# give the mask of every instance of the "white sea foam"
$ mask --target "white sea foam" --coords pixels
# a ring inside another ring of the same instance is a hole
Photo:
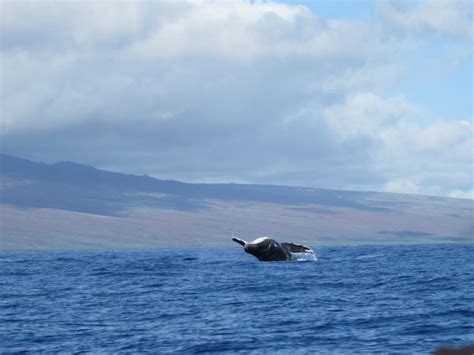
[[[298,252],[295,252],[291,253],[295,261],[316,261],[318,260],[315,254],[313,253]]]

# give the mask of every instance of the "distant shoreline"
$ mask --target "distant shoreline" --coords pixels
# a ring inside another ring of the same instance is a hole
[[[380,245],[462,243],[474,241],[474,200],[402,194],[344,191],[269,185],[221,184],[191,184],[142,176],[110,172],[75,163],[43,164],[0,154],[2,169],[0,177],[0,250],[91,250],[208,247],[226,247],[233,234],[248,238],[268,235],[278,240],[302,243],[314,247],[321,245]]]
[[[223,245],[197,245],[165,246],[165,245],[146,248],[109,248],[93,249],[81,248],[59,249],[31,249],[27,248],[7,249],[0,247],[0,254],[17,253],[61,253],[78,252],[82,253],[121,252],[142,252],[164,250],[189,250],[212,249],[226,249],[224,250],[233,249],[239,250],[231,244],[227,245],[221,244]],[[370,247],[384,247],[423,246],[444,245],[448,246],[457,245],[474,246],[474,241],[465,240],[467,241],[451,242],[437,242],[425,243],[421,242],[405,243],[391,243],[369,244],[343,244],[345,243],[330,245],[311,245],[317,251],[318,249],[341,248],[355,248],[359,247],[363,248]]]

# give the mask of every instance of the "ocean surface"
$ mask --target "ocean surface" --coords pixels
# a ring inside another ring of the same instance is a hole
[[[318,261],[290,262],[260,262],[237,245],[224,249],[172,249],[135,252],[40,252],[0,253],[0,352],[94,352],[104,353],[127,352],[180,353],[281,353],[285,354],[332,353],[430,353],[442,345],[456,347],[474,343],[474,244],[466,245],[326,247],[316,249]]]

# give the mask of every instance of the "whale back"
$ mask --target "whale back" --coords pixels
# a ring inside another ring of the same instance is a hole
[[[272,239],[267,237],[261,237],[251,242],[247,242],[244,247],[244,250],[248,253],[255,256],[261,261],[280,261],[291,260],[291,253],[287,252],[279,243]]]
[[[256,257],[261,261],[277,261],[300,260],[317,260],[312,249],[303,245],[289,242],[280,243],[268,237],[261,237],[249,242],[246,241],[238,237],[232,237],[232,240],[244,247],[244,251]]]

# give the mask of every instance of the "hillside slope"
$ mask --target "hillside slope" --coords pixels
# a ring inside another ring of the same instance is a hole
[[[100,170],[89,166],[68,162],[53,164],[43,164],[0,154],[1,170],[0,186],[1,232],[0,246],[2,250],[101,248],[141,248],[171,246],[186,246],[229,245],[229,236],[238,234],[248,238],[266,234],[282,240],[296,240],[314,245],[331,244],[423,243],[442,242],[473,242],[473,200],[384,193],[339,191],[267,185],[221,184],[192,184]]]

